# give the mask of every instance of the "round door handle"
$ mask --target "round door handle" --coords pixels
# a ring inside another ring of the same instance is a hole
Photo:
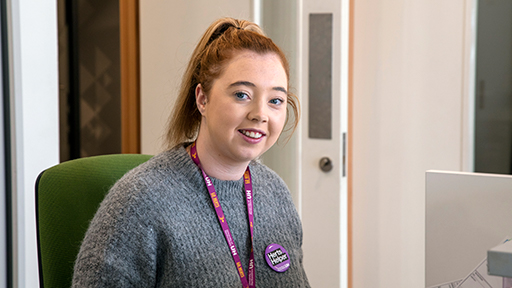
[[[323,172],[327,172],[331,171],[333,167],[332,162],[328,157],[324,157],[320,159],[319,164],[320,168]]]

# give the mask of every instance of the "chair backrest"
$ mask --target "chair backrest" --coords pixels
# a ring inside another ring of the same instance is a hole
[[[40,287],[70,287],[73,273],[73,266],[86,230],[100,203],[112,185],[128,171],[152,157],[148,155],[132,154],[115,154],[76,159],[59,164],[41,172],[36,182],[36,216],[38,251],[38,256]]]

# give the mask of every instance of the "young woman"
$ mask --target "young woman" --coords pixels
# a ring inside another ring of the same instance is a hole
[[[301,224],[287,187],[277,174],[255,160],[275,143],[286,124],[289,108],[298,120],[298,101],[289,91],[289,67],[283,52],[254,24],[246,21],[224,18],[213,23],[205,33],[194,51],[183,79],[181,90],[169,123],[168,138],[170,149],[131,171],[115,184],[101,205],[90,225],[76,261],[73,282],[73,287],[309,287],[302,263],[302,233]]]

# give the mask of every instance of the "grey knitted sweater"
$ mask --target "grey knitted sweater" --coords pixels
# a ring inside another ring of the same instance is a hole
[[[180,147],[158,155],[128,173],[114,185],[100,206],[87,231],[75,264],[73,280],[73,287],[242,287],[241,282],[199,169],[193,162],[184,148]],[[309,287],[302,263],[302,230],[299,218],[286,185],[276,174],[265,166],[253,161],[250,166],[253,181],[254,199],[254,249],[257,287]],[[250,235],[242,178],[238,181],[224,181],[212,178],[216,190],[234,239],[246,276],[250,247]],[[275,272],[267,264],[264,257],[265,248],[272,243],[280,244],[288,251],[291,261],[289,269],[282,273]]]

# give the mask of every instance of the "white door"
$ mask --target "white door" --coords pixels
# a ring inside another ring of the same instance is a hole
[[[348,217],[346,153],[347,149],[348,95],[348,48],[349,0],[303,0],[299,10],[300,36],[299,73],[302,108],[302,114],[300,139],[301,161],[300,181],[301,189],[301,211],[304,235],[303,239],[304,263],[311,287],[347,287],[348,267]],[[327,166],[332,165],[331,171],[322,171],[320,161]]]

